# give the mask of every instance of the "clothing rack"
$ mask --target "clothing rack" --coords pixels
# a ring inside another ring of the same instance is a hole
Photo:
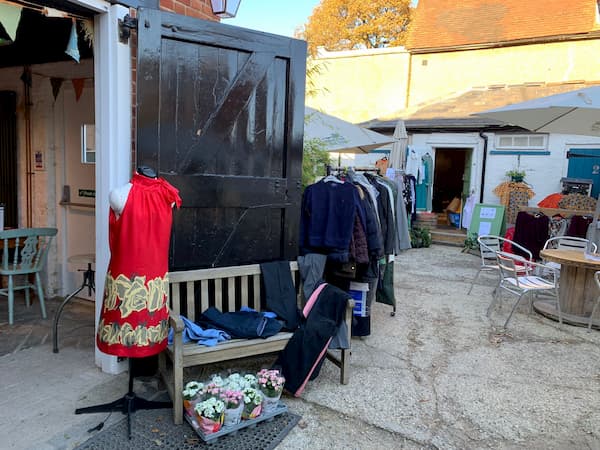
[[[326,175],[332,175],[332,173],[342,173],[347,171],[352,170],[356,172],[372,172],[380,175],[380,169],[372,167],[353,167],[355,166],[347,167],[334,167],[330,165],[326,165]]]

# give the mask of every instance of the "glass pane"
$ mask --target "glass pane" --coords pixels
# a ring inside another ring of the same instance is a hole
[[[528,136],[515,136],[514,141],[514,145],[518,147],[527,147],[528,145]]]
[[[544,145],[544,137],[542,136],[531,136],[530,139],[530,146],[535,147],[543,147]]]
[[[95,163],[95,124],[83,124],[81,136],[82,140],[81,144],[82,146],[82,163]]]
[[[508,136],[501,136],[500,138],[499,136],[498,146],[501,147],[511,147],[512,145],[512,137]]]

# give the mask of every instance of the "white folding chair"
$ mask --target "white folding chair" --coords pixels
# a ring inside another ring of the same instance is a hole
[[[477,273],[471,283],[471,285],[467,295],[470,295],[474,285],[482,272],[498,272],[499,268],[497,262],[496,252],[503,250],[504,243],[507,243],[511,245],[513,249],[519,249],[525,256],[528,261],[532,261],[532,253],[524,247],[508,239],[499,236],[491,235],[483,235],[476,238],[479,244],[481,260],[481,265]]]
[[[529,294],[529,313],[532,309],[533,296],[542,293],[551,293],[556,299],[559,322],[562,325],[562,314],[560,308],[557,280],[557,271],[545,265],[529,261],[519,256],[509,253],[500,251],[496,253],[500,276],[500,282],[496,293],[495,293],[486,313],[489,318],[493,306],[498,297],[500,292],[505,291],[513,295],[517,296],[517,300],[513,306],[509,315],[504,324],[504,328],[506,328],[515,310],[522,298]],[[549,278],[544,278],[533,274],[539,271],[549,274]]]

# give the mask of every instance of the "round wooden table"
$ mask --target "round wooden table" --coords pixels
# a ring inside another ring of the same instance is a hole
[[[563,320],[578,325],[587,325],[594,302],[599,294],[598,290],[594,281],[594,273],[600,269],[600,261],[586,258],[584,251],[556,249],[547,249],[540,252],[540,256],[545,260],[561,264],[559,284],[559,298]],[[558,319],[558,310],[548,302],[542,300],[534,303],[534,308],[540,313]]]

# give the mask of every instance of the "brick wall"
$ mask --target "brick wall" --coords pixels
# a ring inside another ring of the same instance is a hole
[[[160,0],[160,8],[161,10],[173,12],[182,15],[199,18],[207,20],[213,20],[217,21],[218,19],[212,12],[211,4],[210,0]]]

